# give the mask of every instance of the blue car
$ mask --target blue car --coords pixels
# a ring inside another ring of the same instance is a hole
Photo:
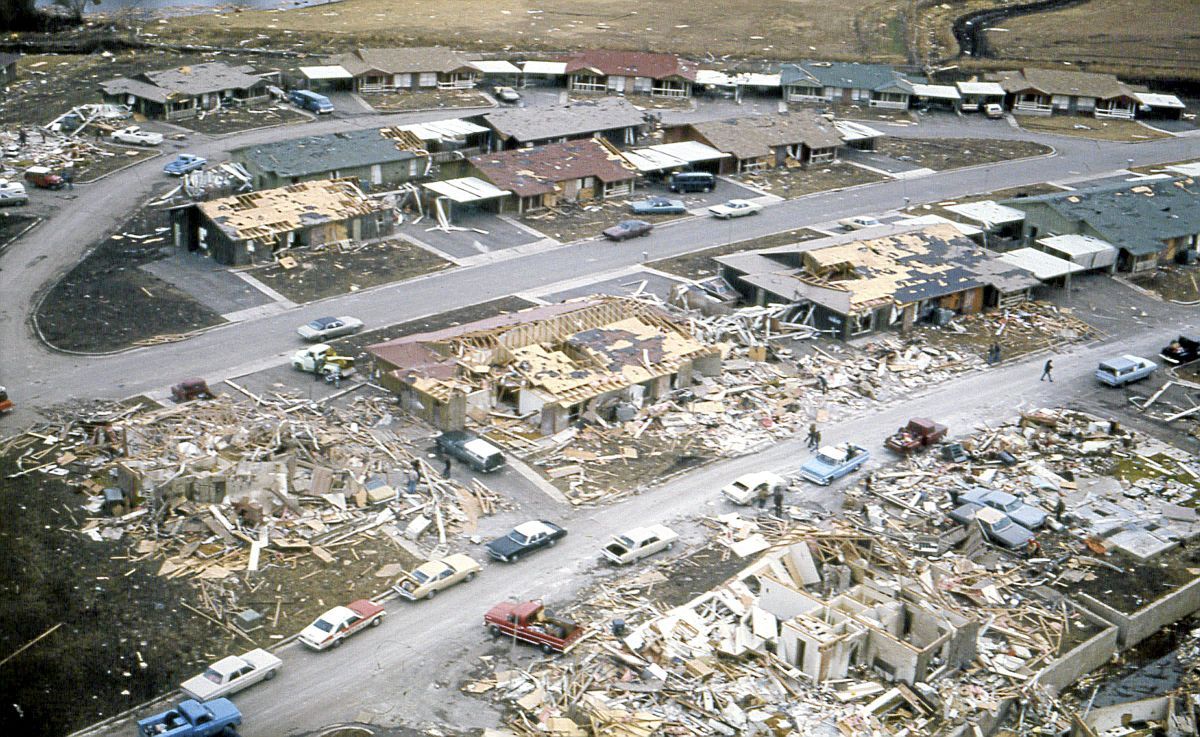
[[[687,210],[683,202],[679,200],[674,200],[664,197],[652,197],[645,200],[631,203],[630,208],[632,213],[641,215],[650,214],[685,214]]]
[[[163,167],[163,172],[168,175],[181,176],[192,171],[203,168],[207,163],[206,159],[186,153],[184,154],[179,154],[176,159],[170,162]]]
[[[1149,378],[1157,370],[1157,364],[1147,359],[1132,355],[1125,355],[1118,358],[1111,359],[1101,362],[1095,372],[1096,379],[1102,383],[1116,387]]]
[[[828,485],[833,481],[859,468],[869,459],[870,455],[866,448],[852,443],[844,443],[820,448],[814,457],[805,462],[799,469],[800,476],[818,485]]]

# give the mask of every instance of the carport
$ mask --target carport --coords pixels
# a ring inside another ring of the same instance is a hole
[[[477,60],[469,63],[482,73],[484,79],[491,83],[502,86],[520,86],[522,72],[520,68],[510,62],[503,60]]]
[[[865,151],[876,151],[876,142],[886,134],[880,131],[863,124],[851,121],[834,120],[833,124],[845,145],[850,148]]]
[[[311,90],[319,92],[328,91],[351,91],[353,86],[353,77],[350,72],[338,65],[326,65],[324,66],[302,66],[298,68],[306,83],[306,87]]]
[[[1077,265],[1083,270],[1104,270],[1111,273],[1116,269],[1119,251],[1116,247],[1106,241],[1089,236],[1076,234],[1043,237],[1036,242],[1049,253],[1068,260]]]
[[[423,183],[423,187],[434,194],[433,215],[442,227],[451,227],[455,205],[470,208],[481,208],[494,202],[497,206],[495,211],[499,211],[502,199],[510,195],[510,191],[501,189],[486,181],[473,177],[466,177],[455,179]]]
[[[1137,92],[1132,95],[1139,104],[1138,118],[1175,120],[1180,119],[1185,108],[1184,104],[1176,95],[1144,92]]]
[[[956,87],[948,85],[938,85],[913,83],[913,96],[929,105],[951,110],[957,110],[962,102],[960,93]]]
[[[998,82],[980,82],[976,81],[966,82],[959,81],[956,85],[961,97],[960,109],[965,112],[977,112],[981,110],[988,104],[1003,104],[1006,93],[1004,89]]]
[[[976,202],[948,205],[944,208],[971,221],[980,223],[989,234],[1001,237],[1012,238],[1019,237],[1022,224],[1025,218],[1025,213],[1018,209],[999,204],[992,200],[984,200]]]
[[[731,155],[694,140],[674,143],[663,144],[621,152],[622,157],[642,175],[660,175],[666,172],[678,170],[705,171],[715,174],[719,172],[719,161]]]
[[[1061,278],[1064,287],[1069,289],[1071,274],[1084,271],[1083,267],[1069,261],[1032,248],[1026,247],[1000,254],[996,257],[1001,261],[1030,273],[1036,278],[1044,283],[1058,282]]]
[[[521,87],[538,86],[565,86],[566,80],[566,62],[540,61],[526,61],[521,66],[522,73],[521,80]]]

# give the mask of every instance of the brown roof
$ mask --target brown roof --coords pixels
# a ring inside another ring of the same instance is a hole
[[[723,152],[732,154],[739,159],[752,159],[771,155],[773,148],[801,143],[812,149],[838,147],[842,142],[840,135],[828,120],[808,111],[798,110],[785,115],[740,118],[721,121],[710,121],[691,124],[691,128],[713,147]]]
[[[594,70],[606,76],[636,76],[663,79],[671,77],[680,77],[694,82],[696,75],[696,66],[674,55],[643,52],[604,50],[592,50],[577,53],[568,60],[565,69],[566,74],[582,70]]]
[[[608,183],[635,179],[636,173],[625,167],[621,158],[594,138],[475,156],[468,161],[487,179],[499,188],[509,190],[521,197],[555,192],[554,183],[591,176]]]
[[[1131,96],[1131,90],[1114,75],[1067,70],[1027,68],[1020,72],[1014,71],[1002,72],[997,75],[999,82],[1006,92],[1018,92],[1032,88],[1046,94],[1111,99],[1123,96]]]
[[[431,72],[447,73],[470,66],[468,58],[461,53],[444,47],[397,47],[395,48],[360,48],[353,52],[332,57],[330,62],[341,66],[354,75],[359,75],[368,71],[375,70],[393,74]]]

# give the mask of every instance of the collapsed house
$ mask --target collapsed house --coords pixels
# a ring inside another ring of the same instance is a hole
[[[104,102],[127,106],[133,111],[149,117],[172,121],[195,117],[203,111],[215,109],[227,104],[238,104],[266,99],[269,95],[268,81],[249,66],[231,66],[218,62],[209,62],[167,70],[143,72],[133,76],[111,79],[100,84]]]
[[[897,327],[906,332],[918,321],[945,321],[955,314],[970,314],[995,306],[1006,306],[1025,301],[1039,281],[1025,271],[1001,261],[959,232],[952,224],[888,226],[785,246],[718,257],[722,275],[746,300],[760,305],[770,303],[795,304],[804,318],[796,320],[845,340]]]
[[[171,210],[175,245],[190,252],[200,251],[222,264],[238,266],[272,259],[277,253],[286,249],[330,245],[341,242],[358,241],[389,235],[395,226],[392,211],[379,201],[370,199],[349,179],[308,181],[279,188],[179,206]]]
[[[548,305],[429,333],[417,334],[370,346],[381,385],[397,393],[404,408],[444,430],[462,429],[471,414],[483,415],[501,406],[547,434],[558,432],[586,416],[611,417],[633,412],[644,403],[691,383],[693,374],[711,375],[720,372],[721,351],[700,342],[658,310],[635,300],[607,297]]]
[[[530,148],[479,155],[469,159],[470,166],[483,178],[499,189],[512,194],[494,202],[499,211],[514,210],[519,214],[555,206],[561,202],[581,202],[624,196],[632,194],[637,174],[614,149],[596,138],[551,144]]]

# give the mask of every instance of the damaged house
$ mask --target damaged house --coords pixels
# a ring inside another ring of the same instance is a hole
[[[429,333],[411,335],[369,347],[382,385],[397,393],[404,408],[444,430],[463,429],[469,414],[484,414],[501,406],[550,435],[588,416],[618,417],[672,390],[690,385],[694,374],[713,375],[720,371],[721,357],[719,349],[702,344],[658,310],[638,301],[613,297],[603,297],[543,306]]]
[[[429,155],[419,140],[400,141],[385,135],[381,129],[364,129],[291,139],[241,148],[232,152],[232,159],[243,166],[252,177],[253,186],[258,189],[275,188],[308,181],[326,179],[352,178],[366,185],[380,185],[384,183],[399,183],[424,176],[429,168]]]
[[[587,139],[475,156],[469,160],[471,167],[484,179],[510,195],[498,201],[499,210],[515,210],[520,214],[554,206],[561,202],[584,202],[632,194],[637,174],[617,152],[600,140]]]
[[[613,92],[619,94],[644,94],[654,96],[684,98],[690,97],[696,77],[696,66],[672,54],[611,50],[590,50],[577,53],[569,58],[564,69],[569,89],[575,92]]]
[[[794,111],[788,114],[702,122],[686,125],[669,135],[669,141],[697,141],[730,156],[720,161],[722,174],[750,171],[781,166],[806,166],[813,163],[826,163],[834,160],[843,141],[842,136],[831,122],[809,111]]]
[[[798,308],[793,322],[803,322],[845,340],[898,327],[905,332],[919,321],[941,321],[956,313],[966,314],[1024,301],[1039,281],[1022,269],[1004,263],[969,239],[951,224],[886,226],[792,245],[718,257],[722,275],[747,300],[760,305],[772,303],[793,304]]]
[[[390,234],[394,226],[392,210],[376,200],[370,200],[350,179],[308,181],[276,189],[249,193],[176,207],[171,212],[175,245],[190,251],[201,251],[220,263],[235,266],[271,260],[277,252],[292,248],[299,248],[370,239]]]
[[[218,62],[209,62],[160,71],[143,72],[130,77],[121,77],[102,82],[100,86],[105,103],[128,106],[133,112],[152,118],[171,121],[195,117],[202,111],[215,109],[227,104],[237,104],[265,99],[269,96],[268,82],[250,66],[231,66]]]

